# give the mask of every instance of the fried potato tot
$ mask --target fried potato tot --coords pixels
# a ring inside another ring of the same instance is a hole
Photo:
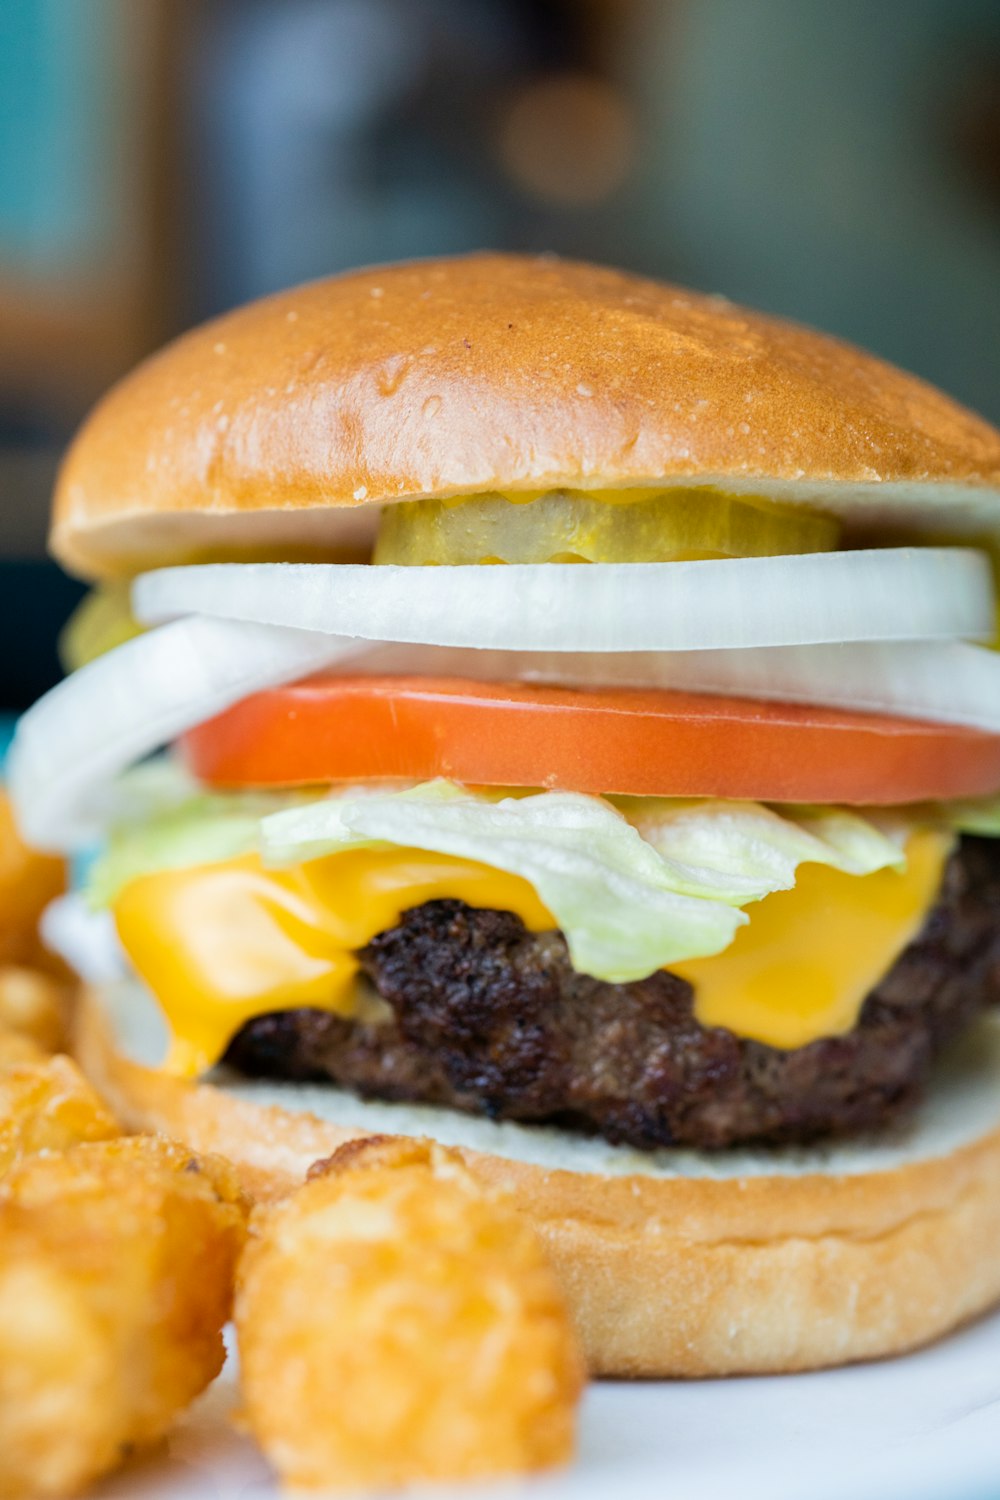
[[[573,1452],[576,1410],[584,1382],[584,1366],[560,1291],[532,1229],[503,1200],[486,1195],[466,1171],[458,1154],[425,1141],[373,1138],[346,1146],[311,1172],[308,1184],[282,1203],[255,1216],[238,1279],[236,1320],[241,1358],[245,1420],[284,1482],[297,1487],[341,1490],[390,1489],[409,1482],[507,1475],[563,1464]]]
[[[7,1030],[0,1026],[0,1074],[13,1068],[46,1064],[49,1055],[35,1042],[20,1032]]]
[[[136,1137],[74,1147],[67,1154],[32,1157],[8,1176],[0,1193],[0,1493],[5,1500],[72,1494],[121,1462],[130,1452],[162,1437],[176,1415],[216,1376],[223,1362],[222,1329],[229,1312],[235,1264],[245,1238],[246,1206],[229,1165],[161,1140]]]
[[[0,1178],[24,1158],[43,1151],[64,1151],[78,1143],[110,1140],[122,1133],[114,1118],[71,1060],[64,1056],[32,1058],[4,1063],[5,1043],[0,1034]],[[9,1045],[15,1058],[19,1044],[35,1051],[35,1043],[12,1032]]]
[[[66,866],[63,860],[39,853],[24,844],[17,830],[7,795],[0,789],[0,963],[42,968],[59,973],[64,972],[61,963],[43,947],[38,935],[38,924],[45,907],[66,889]]]
[[[45,1052],[50,1054],[59,1051],[65,1045],[68,1002],[67,987],[51,976],[36,969],[9,965],[0,968],[0,1026],[30,1038]]]

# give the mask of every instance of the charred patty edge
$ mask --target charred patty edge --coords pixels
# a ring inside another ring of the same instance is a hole
[[[643,1150],[679,1144],[713,1150],[744,1143],[797,1143],[870,1131],[897,1117],[919,1099],[939,1051],[1000,997],[1000,842],[966,837],[948,862],[937,901],[922,929],[866,1000],[854,1030],[786,1052],[695,1020],[691,985],[667,971],[630,984],[609,984],[574,972],[561,933],[530,934],[515,915],[441,899],[413,908],[360,952],[361,967],[386,1020],[351,1021],[313,1008],[272,1013],[245,1024],[226,1052],[225,1062],[246,1074],[299,1081],[331,1081],[364,1097],[442,1105],[499,1120],[556,1124]]]

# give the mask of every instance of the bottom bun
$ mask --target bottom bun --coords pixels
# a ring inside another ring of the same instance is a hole
[[[349,1140],[375,1133],[421,1134],[458,1147],[483,1182],[509,1192],[543,1238],[572,1306],[594,1375],[690,1376],[799,1371],[899,1353],[931,1341],[1000,1301],[1000,1023],[984,1021],[944,1060],[930,1096],[912,1123],[876,1139],[819,1148],[741,1151],[712,1156],[686,1151],[639,1153],[551,1128],[499,1124],[440,1109],[359,1101],[333,1087],[264,1083],[216,1073],[210,1083],[188,1084],[155,1069],[163,1038],[151,1002],[136,985],[89,992],[82,1005],[77,1052],[84,1069],[130,1128],[171,1133],[200,1150],[221,1152],[236,1164],[249,1191],[262,1200],[280,1195],[302,1180],[310,1164]]]

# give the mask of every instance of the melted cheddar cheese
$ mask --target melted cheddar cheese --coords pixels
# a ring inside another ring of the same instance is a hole
[[[365,1013],[355,954],[377,934],[396,925],[404,911],[433,899],[454,898],[475,907],[512,911],[534,932],[557,925],[529,883],[478,863],[410,849],[351,850],[284,870],[265,870],[255,855],[194,869],[168,870],[136,879],[123,889],[113,909],[121,941],[135,968],[160,1001],[173,1039],[167,1068],[190,1077],[215,1063],[244,1022],[267,1012],[308,1006],[347,1016]],[[750,921],[722,954],[672,967],[694,986],[696,1019],[784,1049],[853,1028],[865,997],[919,930],[939,888],[952,837],[924,831],[910,838],[906,870],[855,877],[817,865],[800,867],[795,888],[771,895],[749,909]]]
[[[431,853],[393,848],[348,851],[286,869],[265,871],[256,855],[192,869],[169,870],[141,877],[124,887],[113,908],[119,936],[132,964],[160,1002],[173,1039],[167,1069],[189,1077],[216,1063],[239,1028],[255,1016],[284,1009],[313,1007],[347,1016],[355,1014],[359,997],[357,952],[378,933],[396,925],[405,910],[435,899],[454,898],[473,906],[513,911],[531,931],[552,930],[554,921],[529,883],[475,862]]]
[[[886,869],[860,878],[816,864],[800,866],[794,888],[774,893],[748,909],[750,923],[738,931],[727,949],[712,958],[672,965],[672,970],[694,986],[696,1018],[706,1027],[717,1026],[778,1048],[794,1049],[825,1036],[843,1034],[855,1027],[864,999],[920,930],[940,888],[944,863],[954,843],[953,836],[927,831],[910,837],[905,871]]]

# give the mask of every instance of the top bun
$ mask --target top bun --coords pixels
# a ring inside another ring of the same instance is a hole
[[[967,535],[1000,530],[1000,432],[935,389],[850,345],[732,304],[616,271],[544,257],[484,254],[361,271],[303,286],[238,310],[185,335],[143,364],[101,401],[71,447],[57,486],[52,543],[57,558],[82,576],[115,576],[173,562],[247,557],[328,558],[363,555],[381,503],[475,492],[648,486],[665,480],[767,495],[839,514],[854,532],[917,529]]]

